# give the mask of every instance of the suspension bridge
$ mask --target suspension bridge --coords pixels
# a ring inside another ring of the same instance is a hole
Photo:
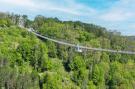
[[[37,36],[43,39],[45,39],[59,44],[68,46],[73,47],[77,49],[77,52],[84,52],[81,50],[90,50],[97,51],[106,52],[115,53],[126,54],[130,54],[135,55],[135,52],[129,51],[115,50],[110,49],[96,48],[89,47],[85,46],[81,46],[77,44],[73,44],[61,41],[57,40],[44,36],[43,36],[36,32],[35,31],[33,28],[28,28],[30,29],[27,28],[28,31],[31,32]]]

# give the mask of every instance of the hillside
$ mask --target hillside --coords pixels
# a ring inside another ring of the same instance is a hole
[[[0,77],[0,88],[9,89],[135,89],[135,55],[131,55],[121,54],[116,53],[116,54],[104,52],[92,51],[85,50],[81,53],[76,52],[76,49],[72,47],[57,44],[37,37],[33,34],[22,28],[18,27],[21,15],[12,15],[4,13],[0,13]],[[29,20],[25,14],[21,20],[24,22],[23,25],[28,28],[29,27],[33,27],[39,33],[45,36],[56,39],[72,43],[93,47],[120,50],[126,50],[135,51],[134,44],[135,46],[135,41],[129,39],[125,36],[120,35],[119,32],[110,32],[106,30],[106,28],[92,24],[83,23],[79,21],[74,22],[70,21],[61,21],[56,18],[47,18],[43,16],[39,16],[35,17],[34,21]]]

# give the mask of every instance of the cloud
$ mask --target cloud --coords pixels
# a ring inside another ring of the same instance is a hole
[[[48,10],[62,12],[69,14],[75,15],[78,16],[87,15],[91,13],[96,13],[96,10],[90,7],[84,5],[80,3],[76,2],[73,0],[61,0],[63,1],[59,0],[54,0],[58,2],[55,2],[51,0],[48,1],[43,2],[45,3],[48,2],[49,4],[50,5],[46,4],[48,5],[43,4],[42,6],[43,6],[42,10],[46,10],[44,9]],[[63,3],[61,4],[58,3],[60,2],[64,2],[64,5]]]
[[[129,28],[135,30],[135,24],[131,24],[130,23]]]
[[[116,5],[112,5],[114,6],[112,7],[109,9],[108,9],[102,13],[102,14],[99,18],[105,21],[112,22],[116,22],[125,21],[131,19],[135,17],[135,12],[133,12],[135,8],[134,4],[131,3],[135,3],[135,1],[131,0],[120,0]]]
[[[4,1],[0,1],[2,3],[9,5],[21,6],[25,7],[36,8],[37,4],[36,6],[36,2],[35,4],[32,0],[2,0]]]
[[[34,11],[39,9],[39,6],[32,0],[1,0],[0,2],[2,7],[3,4],[5,9],[10,9],[11,11],[11,8],[16,9],[20,9],[25,10],[23,9],[27,10]]]
[[[121,10],[112,10],[100,16],[100,18],[106,21],[115,22],[124,21],[129,19],[133,17],[134,15],[134,13],[130,12],[126,12],[126,11],[119,9]]]
[[[44,0],[39,1],[35,0],[2,0],[4,1],[0,1],[1,4],[5,4],[7,6],[9,5],[16,8],[20,8],[28,10],[37,11],[37,12],[42,11],[49,11],[60,12],[70,14],[79,16],[80,15],[88,15],[90,13],[94,13],[95,11],[95,10],[91,8],[76,2],[73,0],[62,0],[64,1],[58,0],[53,1],[55,0],[46,0],[42,1]],[[65,3],[60,3],[63,2]]]

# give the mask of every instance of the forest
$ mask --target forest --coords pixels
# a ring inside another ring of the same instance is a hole
[[[6,13],[0,12],[0,89],[135,89],[135,55],[129,55],[125,54],[104,52],[88,50],[85,50],[81,53],[77,52],[75,48],[63,45],[58,44],[53,42],[36,37],[33,33],[27,31],[25,28],[31,28],[35,29],[37,33],[39,33],[44,36],[63,41],[76,44],[83,45],[90,47],[102,48],[109,49],[131,51],[135,51],[135,37],[131,36],[123,36],[120,32],[114,31],[109,31],[104,27],[93,24],[76,21],[62,21],[57,18],[50,18],[43,16],[39,15],[34,18],[34,20],[30,20],[27,15],[20,15],[12,13]],[[24,28],[19,27],[20,17],[23,22]]]

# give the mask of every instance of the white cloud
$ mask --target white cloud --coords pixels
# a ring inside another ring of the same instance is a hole
[[[116,22],[121,21],[127,20],[133,17],[134,15],[135,14],[131,12],[127,12],[123,10],[112,10],[102,15],[101,16],[100,18],[106,21]]]
[[[9,5],[13,5],[27,7],[36,8],[37,7],[36,3],[35,3],[31,0],[2,0],[4,1],[0,1],[2,3]]]
[[[131,24],[130,26],[129,24],[129,28],[133,29],[134,31],[135,29],[135,24]]]
[[[116,22],[125,21],[131,19],[135,17],[135,12],[133,12],[135,8],[135,5],[134,6],[133,1],[135,3],[135,1],[131,0],[121,0],[115,5],[113,5],[113,8],[112,6],[109,10],[108,8],[105,12],[104,11],[100,17],[99,15],[99,18],[105,21],[112,22]]]
[[[4,1],[0,1],[1,4],[5,4],[6,6],[11,5],[9,6],[13,6],[17,8],[21,8],[23,9],[25,8],[26,10],[39,11],[54,11],[61,12],[74,15],[79,15],[77,16],[82,15],[88,15],[90,13],[95,13],[95,10],[91,8],[86,6],[79,3],[77,3],[73,0],[63,0],[62,2],[66,3],[64,4],[60,4],[61,1],[55,0],[58,2],[55,2],[52,0],[36,1],[34,0],[2,0]]]
[[[73,0],[65,0],[61,1],[65,3],[63,4],[59,4],[60,0],[59,2],[52,3],[54,2],[50,0],[50,1],[47,0],[45,1],[44,2],[42,6],[43,6],[42,10],[46,10],[44,9],[48,10],[57,11],[66,13],[79,16],[85,15],[89,15],[87,14],[91,13],[95,14],[96,12],[96,10],[87,6],[84,5],[76,2]],[[48,4],[47,5],[44,3],[48,2]]]
[[[36,11],[38,8],[39,10],[39,7],[34,1],[30,0],[2,0],[0,1],[1,5],[4,5],[6,7],[3,7],[11,10],[10,8],[14,8],[17,9],[15,8],[26,9],[27,7],[27,10]]]

